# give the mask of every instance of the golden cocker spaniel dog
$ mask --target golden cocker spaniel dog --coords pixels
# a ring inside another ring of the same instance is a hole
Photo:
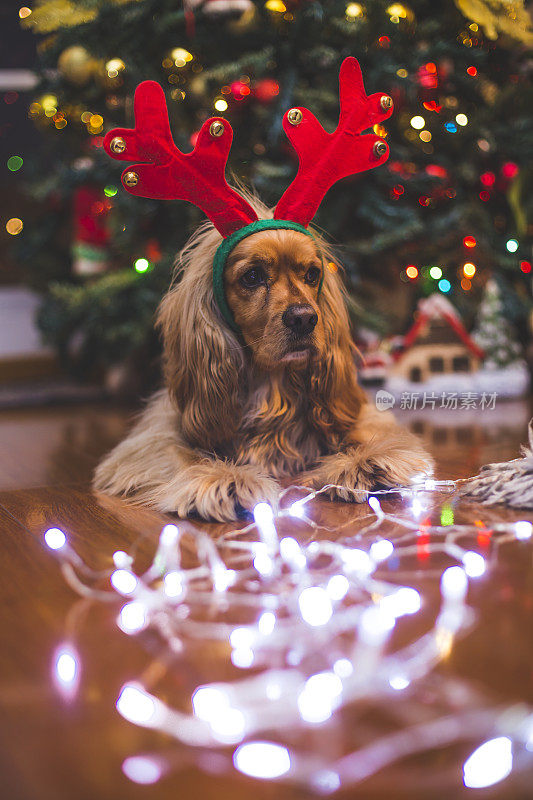
[[[317,489],[330,484],[329,496],[345,500],[362,499],[372,488],[407,484],[417,475],[431,473],[432,461],[417,438],[396,424],[389,412],[379,412],[368,402],[358,383],[348,318],[340,276],[326,268],[333,255],[316,231],[312,238],[294,230],[267,230],[250,235],[236,246],[229,257],[224,277],[227,302],[242,334],[234,333],[222,318],[213,296],[212,261],[222,237],[209,222],[195,233],[179,256],[178,267],[181,278],[162,299],[157,321],[163,337],[166,387],[153,397],[129,435],[97,466],[94,488],[113,495],[124,495],[162,511],[223,521],[233,520],[262,500],[276,505],[282,478]],[[256,198],[247,198],[261,220],[273,216]]]

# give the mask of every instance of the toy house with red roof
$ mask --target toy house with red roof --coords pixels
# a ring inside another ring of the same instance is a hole
[[[442,294],[434,294],[420,301],[414,324],[405,336],[402,349],[395,354],[393,363],[389,370],[389,375],[392,380],[398,379],[410,384],[430,383],[434,379],[476,372],[480,368],[484,354],[469,335],[452,304]]]

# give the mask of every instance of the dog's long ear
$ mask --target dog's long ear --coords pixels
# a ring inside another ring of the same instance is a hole
[[[239,419],[239,376],[242,370],[242,351],[235,337],[218,318],[215,311],[210,274],[210,261],[205,265],[191,259],[180,283],[169,291],[160,304],[157,321],[163,336],[165,376],[170,395],[182,414],[182,433],[190,445],[206,450],[231,442]],[[197,253],[200,262],[205,260]]]
[[[319,301],[325,334],[325,356],[316,374],[316,391],[320,399],[316,413],[328,412],[337,432],[345,433],[353,428],[359,415],[361,406],[365,401],[364,393],[358,384],[354,356],[354,347],[351,335],[345,299],[345,293],[338,274],[326,268],[323,285]]]

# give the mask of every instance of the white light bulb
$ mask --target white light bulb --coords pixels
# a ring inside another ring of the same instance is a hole
[[[305,507],[306,501],[299,500],[294,502],[289,508],[290,515],[301,519],[305,516]]]
[[[313,626],[320,626],[326,624],[332,616],[333,610],[330,598],[325,590],[320,587],[308,587],[301,592],[298,601],[302,618],[309,624]]]
[[[264,612],[261,616],[258,621],[258,628],[260,633],[264,636],[268,636],[273,632],[276,622],[276,617],[274,613],[270,612]]]
[[[254,519],[258,528],[261,538],[267,545],[269,549],[276,550],[278,546],[278,539],[274,522],[274,517],[272,508],[267,502],[261,502],[256,505],[253,510]]]
[[[384,516],[381,505],[377,497],[371,495],[368,499],[368,504],[377,516],[381,518]]]
[[[68,646],[63,646],[56,652],[55,669],[56,678],[61,685],[65,687],[69,687],[73,685],[76,680],[78,672],[78,664],[76,655],[73,649]]]
[[[122,770],[125,776],[133,782],[142,785],[150,785],[155,783],[162,777],[162,770],[160,764],[154,759],[148,756],[133,756],[125,759],[122,764]]]
[[[136,633],[143,629],[146,625],[147,621],[146,607],[143,603],[136,601],[132,601],[123,606],[117,620],[117,624],[124,633],[131,634]]]
[[[119,550],[114,553],[112,558],[114,564],[117,569],[125,569],[130,567],[134,560],[125,552]]]
[[[531,538],[533,530],[533,526],[531,522],[525,520],[521,520],[514,524],[514,529],[516,538],[520,540],[526,540]]]
[[[210,722],[213,718],[225,712],[229,707],[229,699],[225,692],[220,689],[209,686],[200,686],[194,692],[192,696],[192,703],[195,716],[203,720]]]
[[[372,544],[370,548],[370,556],[374,561],[379,562],[386,560],[391,556],[394,550],[394,546],[393,543],[386,539],[382,539]]]
[[[424,512],[424,508],[419,498],[415,496],[412,501],[412,512],[414,517],[417,518]]]
[[[110,580],[114,588],[120,593],[124,595],[129,595],[133,593],[137,587],[137,578],[130,572],[124,569],[117,569],[112,574]]]
[[[231,660],[234,666],[244,669],[251,667],[253,663],[254,659],[254,654],[252,648],[243,647],[232,650],[231,656]]]
[[[344,548],[342,552],[342,559],[348,571],[353,571],[362,575],[363,576],[369,576],[375,569],[375,565],[369,555],[365,551],[355,548],[356,549]]]
[[[58,528],[50,528],[45,532],[44,537],[46,545],[52,550],[58,550],[64,547],[66,543],[66,537],[63,531]]]
[[[238,627],[233,630],[230,635],[230,642],[233,648],[248,648],[252,645],[254,637],[253,632],[249,628],[243,627]]]
[[[411,587],[400,587],[397,591],[390,595],[383,597],[378,606],[388,614],[396,618],[406,615],[417,613],[420,609],[421,605],[421,598],[419,592]]]
[[[237,770],[252,777],[263,779],[269,779],[276,778],[288,772],[291,765],[289,752],[284,746],[270,742],[257,741],[259,742],[248,742],[237,748],[233,756],[234,765]]]
[[[373,647],[379,646],[384,643],[389,634],[395,626],[395,619],[393,615],[379,607],[375,606],[366,609],[361,616],[359,624],[359,631],[361,639],[364,643]]]
[[[327,587],[327,592],[331,599],[335,601],[340,601],[345,597],[349,590],[350,585],[348,579],[343,575],[339,574],[331,577],[328,582]]]
[[[183,593],[183,585],[180,573],[176,571],[171,571],[164,576],[163,583],[164,591],[167,597],[173,598],[178,597]]]
[[[160,541],[163,546],[169,547],[176,544],[179,535],[179,531],[176,525],[172,524],[168,524],[163,527],[160,537]]]
[[[213,717],[210,721],[210,725],[213,732],[217,739],[223,743],[234,744],[242,740],[245,730],[245,718],[243,714],[239,709],[231,708],[226,708],[222,713]]]
[[[465,786],[469,788],[484,788],[499,782],[509,775],[512,769],[513,758],[512,749],[512,742],[510,738],[502,736],[490,740],[484,743],[473,752],[463,765],[463,778]]]
[[[465,570],[457,566],[453,566],[445,570],[441,578],[441,592],[444,598],[449,601],[462,601],[466,595],[468,587],[468,579]]]
[[[126,684],[122,689],[116,703],[116,708],[123,717],[129,721],[136,724],[145,725],[152,721],[156,714],[157,707],[154,698],[145,691],[142,686],[134,684]]]
[[[474,578],[482,576],[486,570],[486,562],[483,556],[474,551],[467,551],[463,556],[462,560],[465,572],[469,577]]]
[[[353,672],[353,664],[349,659],[345,658],[341,658],[336,661],[333,666],[333,672],[341,678],[346,678],[350,676]]]
[[[298,542],[293,537],[284,537],[280,542],[280,553],[283,560],[298,568],[302,568],[306,566],[306,558]]]
[[[389,680],[390,687],[397,691],[401,691],[405,689],[409,686],[410,682],[406,676],[400,674],[392,676]]]

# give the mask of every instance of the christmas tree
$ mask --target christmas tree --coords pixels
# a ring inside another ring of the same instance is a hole
[[[28,111],[43,137],[43,153],[33,164],[25,153],[26,177],[31,194],[44,200],[46,212],[25,225],[19,240],[19,257],[27,264],[34,284],[47,291],[39,322],[48,339],[86,376],[97,368],[129,359],[140,367],[158,353],[151,322],[157,302],[169,283],[175,254],[203,216],[189,204],[132,198],[120,188],[121,164],[111,162],[102,151],[102,135],[112,127],[133,125],[132,96],[138,82],[153,78],[165,87],[174,138],[179,149],[190,150],[202,122],[212,114],[226,116],[236,130],[230,166],[237,179],[254,188],[267,203],[275,204],[296,171],[296,158],[281,128],[282,115],[290,106],[308,106],[328,130],[335,128],[338,112],[338,73],[341,60],[352,54],[360,60],[368,92],[385,91],[394,98],[395,115],[376,131],[387,140],[391,154],[386,167],[340,183],[329,194],[314,222],[341,246],[340,254],[359,319],[385,333],[401,332],[419,297],[438,291],[450,294],[466,320],[472,320],[481,285],[491,273],[507,283],[514,318],[523,326],[530,303],[531,198],[528,189],[533,141],[529,48],[533,35],[522,3],[414,0],[409,3],[296,0],[162,0],[43,0],[22,21],[40,35],[41,84]]]
[[[479,309],[476,327],[473,333],[473,338],[485,353],[484,368],[493,369],[502,368],[514,364],[520,359],[521,349],[511,326],[505,317],[499,286],[495,280],[491,279],[486,284]]]

